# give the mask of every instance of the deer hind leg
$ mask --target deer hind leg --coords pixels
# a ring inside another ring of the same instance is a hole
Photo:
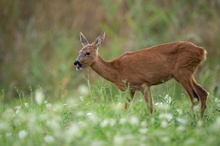
[[[199,85],[198,85],[193,77],[189,77],[191,78],[183,79],[177,79],[178,82],[182,84],[182,85],[185,89],[189,95],[191,100],[192,106],[192,110],[193,112],[193,108],[195,104],[195,103],[193,99],[193,98],[197,98],[199,102],[200,99],[201,101],[201,117],[203,117],[206,106],[207,95],[208,95],[207,91],[204,89]]]
[[[176,79],[184,88],[187,92],[190,97],[190,99],[192,104],[191,108],[193,113],[193,109],[195,104],[194,99],[194,95],[198,96],[197,95],[197,94],[198,93],[193,91],[193,87],[192,78],[176,78]]]
[[[130,89],[130,98],[125,101],[124,106],[125,109],[128,109],[128,105],[134,98],[136,90],[134,90]]]
[[[204,113],[206,108],[206,104],[208,93],[207,91],[198,84],[196,82],[194,78],[192,78],[192,81],[194,89],[193,89],[196,93],[201,101],[201,117],[205,116],[204,115]]]
[[[150,113],[152,114],[153,112],[153,100],[150,88],[151,87],[147,85],[147,87],[142,87],[141,92],[142,93],[149,108]]]

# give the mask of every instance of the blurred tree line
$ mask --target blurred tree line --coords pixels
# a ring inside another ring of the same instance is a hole
[[[81,73],[76,72],[72,63],[76,57],[81,46],[78,35],[81,30],[88,38],[92,42],[102,31],[106,31],[106,39],[100,50],[100,54],[107,59],[113,59],[128,50],[132,51],[141,49],[150,46],[173,41],[183,40],[187,40],[204,47],[208,52],[208,57],[206,65],[204,66],[202,74],[207,70],[211,70],[217,72],[215,79],[207,79],[207,83],[212,82],[218,86],[219,77],[217,75],[220,71],[219,67],[220,49],[220,16],[220,0],[202,0],[198,1],[184,0],[179,1],[169,0],[104,0],[61,0],[55,0],[51,1],[47,0],[0,0],[0,87],[2,94],[15,98],[17,94],[15,88],[17,88],[25,92],[29,92],[33,88],[40,86],[44,88],[45,92],[50,93],[50,96],[61,97],[74,92],[74,89],[86,81],[82,78]],[[85,77],[89,73],[93,82],[97,76],[87,70],[82,73]],[[209,73],[206,78],[212,78]]]

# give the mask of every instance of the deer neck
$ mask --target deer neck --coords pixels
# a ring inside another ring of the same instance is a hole
[[[107,80],[111,82],[115,83],[117,79],[118,72],[115,67],[114,67],[112,62],[114,61],[109,62],[107,61],[106,61],[99,56],[98,55],[98,59],[91,67],[95,72]]]

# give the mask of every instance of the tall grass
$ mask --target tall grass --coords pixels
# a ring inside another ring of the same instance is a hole
[[[39,85],[43,87],[51,97],[59,97],[63,93],[68,94],[80,85],[87,83],[74,70],[72,63],[77,55],[78,51],[81,47],[78,36],[78,32],[82,31],[91,43],[99,33],[106,31],[106,39],[99,51],[102,56],[107,60],[115,58],[119,56],[124,52],[129,51],[139,50],[146,47],[163,43],[180,40],[187,40],[204,47],[208,52],[207,61],[202,70],[201,75],[209,69],[219,73],[218,65],[219,59],[219,28],[220,20],[218,16],[219,12],[219,1],[201,1],[197,2],[189,1],[162,1],[135,1],[131,0],[121,1],[96,0],[95,2],[67,1],[62,1],[56,0],[52,3],[43,0],[24,3],[21,1],[16,1],[16,5],[12,2],[4,0],[0,2],[1,13],[0,14],[1,23],[0,34],[1,39],[0,44],[0,67],[1,71],[0,82],[0,88],[4,90],[8,97],[17,97],[15,86],[28,94],[28,86],[35,88]],[[91,73],[91,81],[93,84],[97,77]],[[218,84],[214,79],[214,89],[218,89]],[[205,83],[207,88],[210,83]]]
[[[44,89],[39,87],[37,90],[31,90],[32,96],[28,96],[18,90],[19,98],[20,99],[10,104],[2,104],[2,98],[6,98],[1,93],[0,114],[0,144],[3,145],[90,145],[94,146],[115,145],[119,146],[128,145],[156,145],[178,145],[182,146],[195,145],[219,145],[219,140],[220,116],[219,112],[220,106],[220,100],[214,97],[210,96],[205,118],[201,119],[199,115],[200,110],[199,106],[194,108],[195,112],[193,115],[190,110],[190,101],[177,99],[174,97],[170,97],[171,90],[164,96],[155,99],[154,108],[155,106],[155,113],[150,115],[142,96],[138,95],[127,110],[124,110],[123,103],[127,94],[119,91],[114,93],[114,97],[110,94],[106,94],[106,88],[111,91],[110,85],[105,82],[101,82],[95,86],[89,86],[90,89],[86,86],[79,88],[78,91],[81,95],[66,98],[66,100],[48,101]],[[89,92],[93,94],[85,94]]]

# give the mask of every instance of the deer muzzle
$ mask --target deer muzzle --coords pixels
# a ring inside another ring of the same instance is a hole
[[[76,65],[76,70],[81,70],[82,68],[82,63],[81,65],[80,61],[76,60],[74,63],[75,67]]]

